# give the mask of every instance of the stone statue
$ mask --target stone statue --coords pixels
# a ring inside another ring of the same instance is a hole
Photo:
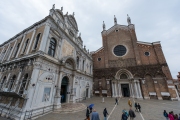
[[[73,17],[75,15],[74,11],[73,13]]]
[[[52,9],[55,9],[55,4],[53,4]]]
[[[114,24],[117,24],[117,20],[114,14]]]
[[[127,21],[129,26],[131,24],[131,20],[129,16],[128,15],[127,13]]]
[[[63,7],[61,7],[61,11],[63,11]]]
[[[65,14],[68,15],[68,12]]]
[[[81,33],[79,33],[79,37],[81,37]]]
[[[103,30],[107,29],[106,28],[104,21],[103,22]]]

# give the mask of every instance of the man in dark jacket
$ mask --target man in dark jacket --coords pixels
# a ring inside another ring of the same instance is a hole
[[[137,106],[137,104],[136,101],[134,107],[135,105],[135,111],[137,112],[138,111]]]
[[[141,112],[141,107],[139,103],[138,103],[137,107],[138,107],[139,112]]]
[[[99,115],[94,108],[91,116],[91,120],[100,120]]]
[[[129,112],[130,120],[134,120],[134,119],[136,116],[133,110],[130,108]]]
[[[89,113],[90,115],[89,108],[88,106],[87,108],[86,115],[86,119],[84,120],[90,120]]]
[[[128,118],[128,116],[126,116],[125,112],[123,112],[121,120],[127,120]]]
[[[103,112],[104,118],[104,120],[107,120],[107,117],[108,113],[106,109],[106,107]]]
[[[119,99],[115,98],[115,104],[119,105],[118,104],[118,100]]]

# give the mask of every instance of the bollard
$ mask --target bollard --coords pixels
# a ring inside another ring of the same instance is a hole
[[[102,99],[102,102],[104,102],[104,96]]]

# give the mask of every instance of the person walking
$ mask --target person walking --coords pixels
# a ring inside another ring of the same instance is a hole
[[[115,100],[115,104],[119,105],[118,104],[118,100],[116,96]]]
[[[138,103],[137,107],[139,111],[140,113],[141,111],[141,107],[139,103]]]
[[[91,116],[91,120],[100,120],[98,112],[97,113],[95,109],[94,108]]]
[[[137,104],[136,101],[134,107],[135,105],[135,111],[137,112],[138,111],[137,106]]]
[[[108,113],[106,109],[106,107],[103,112],[104,118],[104,120],[107,120],[107,117]]]
[[[168,120],[168,112],[167,114],[166,110],[164,110],[163,114],[166,119],[167,120]]]
[[[121,118],[121,120],[127,120],[128,119],[128,115],[127,117],[124,111]]]
[[[129,104],[130,108],[132,107],[132,103],[130,99],[128,101],[128,106]]]
[[[130,120],[134,120],[134,119],[136,116],[133,110],[130,108],[129,112]]]
[[[87,107],[86,114],[86,119],[84,120],[90,120],[90,115],[89,117],[90,114],[89,107]]]

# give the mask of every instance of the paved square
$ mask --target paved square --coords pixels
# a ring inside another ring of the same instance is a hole
[[[136,102],[140,103],[142,110],[141,115],[142,113],[142,118],[140,114],[141,113],[135,112],[136,116],[135,120],[165,120],[165,118],[163,116],[163,111],[166,110],[168,111],[166,112],[173,111],[174,111],[175,114],[179,114],[180,112],[180,102],[178,101],[159,100],[140,100],[134,99]],[[92,103],[96,105],[94,107],[99,114],[100,115],[100,119],[103,120],[103,109],[106,107],[109,114],[110,114],[114,107],[116,108],[114,110],[110,116],[109,120],[121,120],[122,111],[124,108],[128,110],[129,109],[128,102],[128,98],[123,98],[119,99],[119,104],[115,107],[115,100],[114,98],[105,98],[104,97],[105,101],[104,103],[100,102],[102,101],[102,98],[100,97],[93,97],[93,98],[82,101],[85,105],[88,105]],[[84,111],[73,113],[51,113],[36,119],[37,120],[84,120],[85,118],[86,110],[82,110]],[[133,104],[134,104],[133,99],[132,99],[131,99]],[[134,108],[133,106],[133,110],[135,110]],[[1,117],[0,119],[1,120]]]
[[[178,101],[157,100],[140,100],[134,99],[136,102],[140,103],[142,110],[141,115],[142,113],[143,119],[140,114],[141,113],[136,112],[136,116],[135,120],[143,120],[144,117],[144,120],[164,120],[163,113],[164,110],[167,110],[167,112],[172,111],[174,111],[175,114],[179,114],[180,112],[180,102]],[[103,98],[105,99],[105,103],[101,103],[102,99],[101,97],[93,97],[93,98],[82,101],[85,105],[90,105],[88,104],[93,103],[95,104],[94,108],[96,109],[100,116],[100,119],[103,120],[103,109],[106,107],[109,113],[110,114],[115,105],[115,99],[113,98]],[[38,120],[60,120],[58,119],[66,120],[82,120],[85,118],[86,110],[83,111],[75,113],[60,114],[58,113],[51,113],[42,117],[37,119]],[[128,102],[128,98],[121,98],[120,100],[119,98],[119,103],[115,108],[110,117],[109,120],[119,120],[121,119],[122,111],[124,108],[128,110],[129,109]],[[131,99],[132,101],[134,100],[132,99]],[[134,111],[134,106],[133,109]],[[134,102],[133,103],[134,105]]]

